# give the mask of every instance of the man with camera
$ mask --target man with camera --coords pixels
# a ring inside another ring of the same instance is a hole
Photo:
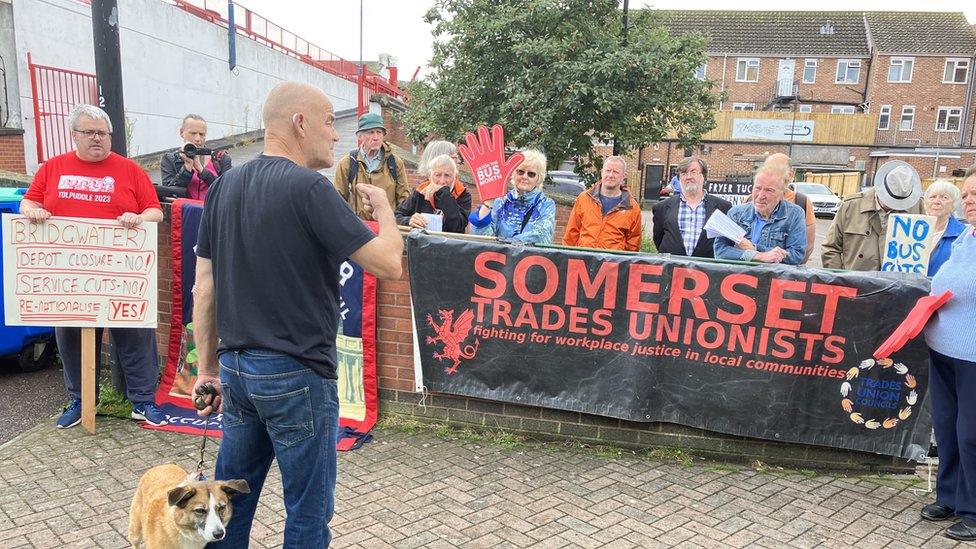
[[[183,119],[179,133],[184,142],[184,146],[173,152],[165,154],[161,162],[162,181],[164,186],[185,188],[187,197],[204,201],[208,189],[219,176],[231,168],[231,158],[223,151],[213,151],[205,146],[207,128],[205,120],[197,114],[189,114]]]

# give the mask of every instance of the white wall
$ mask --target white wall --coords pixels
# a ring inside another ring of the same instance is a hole
[[[159,0],[121,0],[120,7],[121,44],[125,109],[130,127],[129,154],[133,156],[179,146],[178,127],[184,115],[192,112],[208,119],[208,138],[214,139],[260,128],[264,97],[275,84],[283,80],[307,82],[322,88],[333,101],[336,111],[356,107],[356,85],[273,50],[241,36],[237,36],[237,67],[233,72],[228,69],[227,31]],[[73,0],[13,0],[21,101],[24,120],[28,170],[33,172],[37,167],[30,82],[26,62],[27,51],[31,52],[35,63],[94,73],[94,61],[90,7]]]
[[[0,82],[0,120],[0,128],[6,118],[6,127],[15,128],[21,128],[23,124],[20,106],[18,76],[18,65],[14,38],[12,6],[8,0],[0,0],[0,61],[0,66],[4,69],[5,77]],[[6,104],[4,100],[4,85],[6,89]]]

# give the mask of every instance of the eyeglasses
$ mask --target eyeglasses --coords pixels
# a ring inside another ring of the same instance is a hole
[[[537,172],[525,170],[526,169],[516,169],[515,173],[519,176],[526,176],[529,178],[534,178],[538,175]]]
[[[77,133],[83,134],[86,138],[91,139],[96,136],[102,139],[104,139],[112,135],[111,132],[91,130],[71,130]]]

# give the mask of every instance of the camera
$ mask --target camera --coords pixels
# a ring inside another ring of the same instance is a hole
[[[213,155],[213,150],[205,147],[198,147],[191,143],[186,143],[180,151],[188,157],[192,158],[198,155],[203,156]]]

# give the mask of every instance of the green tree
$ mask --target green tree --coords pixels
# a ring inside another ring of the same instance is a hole
[[[671,37],[652,12],[633,12],[626,47],[621,44],[621,13],[615,0],[438,0],[425,19],[435,27],[430,79],[410,85],[410,103],[402,119],[411,138],[418,141],[431,134],[457,141],[481,124],[503,124],[509,145],[538,147],[546,152],[551,166],[571,157],[580,157],[583,166],[593,165],[593,139],[615,139],[626,151],[672,136],[688,147],[715,126],[713,112],[719,99],[712,82],[696,80],[693,73],[706,59],[704,38],[695,34]]]

